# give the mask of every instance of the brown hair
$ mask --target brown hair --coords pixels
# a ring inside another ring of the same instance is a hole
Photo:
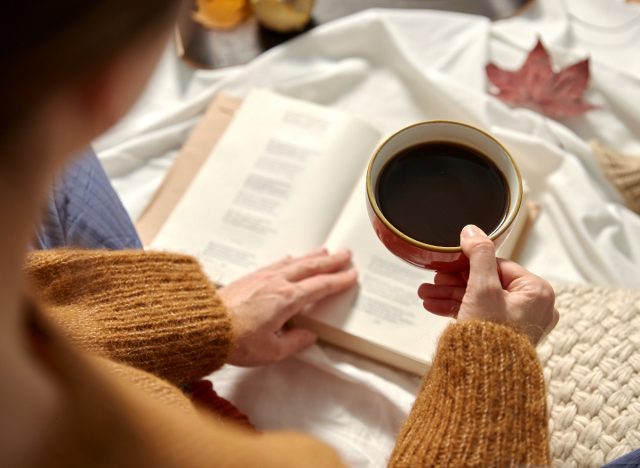
[[[167,24],[181,2],[177,0],[41,0],[35,1],[10,1],[0,16],[0,144],[16,128],[29,120],[29,116],[43,99],[55,91],[62,84],[81,77],[105,63],[138,37],[163,23]]]

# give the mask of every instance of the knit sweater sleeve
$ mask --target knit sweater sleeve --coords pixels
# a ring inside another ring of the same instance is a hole
[[[30,253],[24,268],[36,295],[45,302],[50,317],[61,326],[72,340],[84,350],[151,372],[177,385],[181,385],[209,374],[224,364],[232,345],[232,325],[230,315],[216,294],[214,287],[193,258],[175,254],[126,251],[51,250]]]
[[[528,339],[509,327],[489,322],[472,321],[450,325],[441,337],[432,367],[424,379],[421,390],[410,414],[399,434],[389,465],[394,467],[505,466],[546,466],[550,463],[544,379],[535,351]]]

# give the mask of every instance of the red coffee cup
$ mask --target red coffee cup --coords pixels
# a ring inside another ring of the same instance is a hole
[[[382,170],[391,159],[402,151],[418,144],[433,142],[448,142],[470,147],[492,161],[503,174],[508,187],[509,197],[509,205],[501,223],[491,232],[487,233],[497,247],[506,239],[521,208],[523,192],[521,175],[515,162],[505,147],[491,135],[468,124],[450,121],[428,121],[410,125],[393,134],[380,144],[374,152],[367,169],[366,182],[368,214],[376,234],[388,250],[400,258],[413,265],[427,269],[446,272],[457,272],[467,270],[469,266],[467,257],[463,253],[460,246],[442,246],[426,244],[410,237],[394,226],[383,214],[377,202],[377,186]]]

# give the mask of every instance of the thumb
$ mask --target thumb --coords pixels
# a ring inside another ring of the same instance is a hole
[[[468,225],[463,228],[460,237],[461,246],[464,254],[468,257],[470,265],[468,284],[475,288],[501,288],[500,278],[498,274],[496,257],[495,252],[495,246],[491,240],[481,229],[474,225]]]
[[[284,331],[279,337],[278,342],[279,349],[278,352],[279,361],[293,355],[314,344],[317,338],[316,334],[306,329],[295,328]]]

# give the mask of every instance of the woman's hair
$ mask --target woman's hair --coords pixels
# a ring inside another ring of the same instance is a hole
[[[42,100],[56,91],[63,84],[79,78],[98,68],[123,50],[138,37],[168,22],[181,3],[177,0],[21,0],[9,2],[3,6],[0,16],[0,145],[12,130],[26,122]]]

